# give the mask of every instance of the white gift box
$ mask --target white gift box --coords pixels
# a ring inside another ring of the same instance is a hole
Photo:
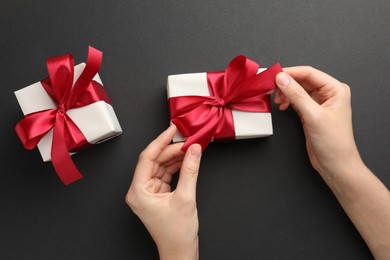
[[[112,106],[103,101],[99,101],[83,107],[66,110],[67,115],[71,118],[81,131],[89,143],[94,144],[98,144],[121,134],[122,130]],[[47,93],[40,82],[37,82],[33,84],[17,91],[14,92],[24,115],[43,110],[54,108],[57,106]],[[51,160],[51,147],[52,143],[53,129],[51,129],[40,141],[37,145],[44,162]],[[73,84],[74,84],[86,66],[84,62],[74,67],[74,77]],[[92,79],[103,85],[98,74]]]
[[[237,110],[232,110],[234,125],[236,134],[235,139],[244,139],[264,137],[269,136],[273,134],[271,112],[248,112]],[[168,98],[180,96],[210,96],[207,80],[207,72],[201,73],[194,73],[173,75],[169,75],[167,81],[167,92]],[[177,130],[177,133],[173,139],[173,142],[185,141],[185,138]],[[267,69],[263,68],[258,70],[259,73]]]

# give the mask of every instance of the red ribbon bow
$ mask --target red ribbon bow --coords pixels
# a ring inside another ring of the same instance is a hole
[[[39,111],[26,115],[16,126],[16,131],[25,148],[30,149],[35,148],[41,139],[53,128],[53,135],[51,151],[51,157],[52,163],[59,177],[65,185],[67,185],[83,177],[71,159],[68,151],[76,151],[90,145],[81,131],[78,127],[66,113],[68,109],[82,107],[102,100],[110,105],[110,100],[103,86],[97,82],[92,80],[98,71],[100,67],[102,59],[102,52],[89,46],[87,62],[85,68],[77,80],[72,89],[74,74],[74,58],[69,54],[57,57],[49,58],[47,62],[49,77],[41,81],[41,83],[47,93],[53,100],[57,106],[56,108]]]
[[[181,134],[188,138],[182,148],[183,152],[192,144],[196,143],[201,144],[203,151],[214,136],[215,141],[222,140],[230,140],[234,138],[235,134],[232,109],[253,112],[270,112],[270,99],[267,93],[275,89],[275,76],[283,70],[280,65],[276,64],[261,73],[257,74],[259,66],[253,61],[241,55],[232,60],[224,72],[207,72],[207,79],[210,96],[183,96],[173,97],[169,99],[169,103],[172,123],[176,125]]]

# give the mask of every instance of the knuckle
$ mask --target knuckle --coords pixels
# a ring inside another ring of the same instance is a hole
[[[148,158],[147,152],[144,150],[139,154],[139,161],[142,161]]]
[[[303,78],[302,82],[305,82],[311,79],[313,75],[314,75],[319,72],[318,71],[317,69],[309,65],[304,65],[306,66],[302,66],[302,70],[305,71],[306,75],[304,79]]]
[[[302,66],[302,70],[305,71],[306,71],[307,75],[305,80],[309,78],[315,73],[318,71],[317,69],[309,65],[304,65],[306,66]]]
[[[126,196],[125,199],[126,202],[129,207],[135,212],[138,207],[138,203],[137,198],[133,192],[129,191]]]
[[[350,86],[344,83],[341,83],[342,87],[343,93],[347,99],[350,99],[351,95],[351,88],[349,87]]]
[[[350,93],[351,91],[351,89],[349,85],[345,83],[342,83],[342,85],[347,92]]]
[[[317,70],[313,67],[309,65],[305,65],[307,66],[303,66],[304,69],[308,71],[313,71]]]
[[[135,201],[133,193],[130,190],[126,195],[125,199],[128,206],[129,204],[130,208],[132,205],[135,205]]]
[[[135,205],[134,197],[130,192],[128,193],[127,194],[125,198],[125,200],[128,206],[133,207],[131,206]]]

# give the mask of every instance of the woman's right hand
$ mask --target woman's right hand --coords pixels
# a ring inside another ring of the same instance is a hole
[[[342,83],[325,73],[310,67],[300,66],[302,67],[295,67],[285,68],[283,72],[279,73],[276,78],[278,88],[275,98],[275,102],[281,110],[286,110],[290,104],[297,111],[302,122],[306,140],[306,144],[309,157],[313,166],[322,176],[326,180],[344,172],[346,167],[349,167],[351,163],[362,163],[354,140],[352,125],[352,116],[350,98],[350,88],[346,84]]]
[[[353,136],[350,96],[350,88],[332,77],[320,71],[310,67],[293,67],[287,68],[276,76],[276,82],[278,89],[274,100],[281,110],[285,110],[291,104],[298,113],[301,119],[306,139],[307,150],[313,167],[317,170],[333,192],[343,208],[369,247],[375,259],[390,259],[390,194],[387,188],[364,164],[359,155]]]

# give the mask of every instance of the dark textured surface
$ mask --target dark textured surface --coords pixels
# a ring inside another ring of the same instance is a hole
[[[0,134],[1,140],[0,159],[0,259],[157,259],[158,255],[153,242],[142,224],[126,205],[124,199],[140,151],[167,126],[169,122],[165,85],[168,74],[222,70],[235,55],[244,54],[265,67],[279,61],[283,66],[311,65],[325,71],[351,86],[355,137],[362,156],[367,164],[389,188],[390,184],[389,98],[390,94],[390,4],[387,0],[375,1],[356,0],[352,1],[266,1],[262,0],[240,1],[82,1],[4,1],[0,2]],[[281,112],[273,108],[274,136],[264,139],[238,141],[227,144],[211,144],[203,156],[197,194],[200,223],[200,259],[372,259],[369,250],[327,187],[310,166],[299,121],[294,111]],[[12,92],[47,76],[45,61],[48,57],[69,53],[73,54],[77,64],[85,59],[89,44],[105,52],[100,73],[124,131],[122,136],[77,154],[73,159],[86,178],[65,188],[57,177],[50,163],[42,163],[38,150],[28,151],[23,148],[14,131],[14,126],[23,116]]]

